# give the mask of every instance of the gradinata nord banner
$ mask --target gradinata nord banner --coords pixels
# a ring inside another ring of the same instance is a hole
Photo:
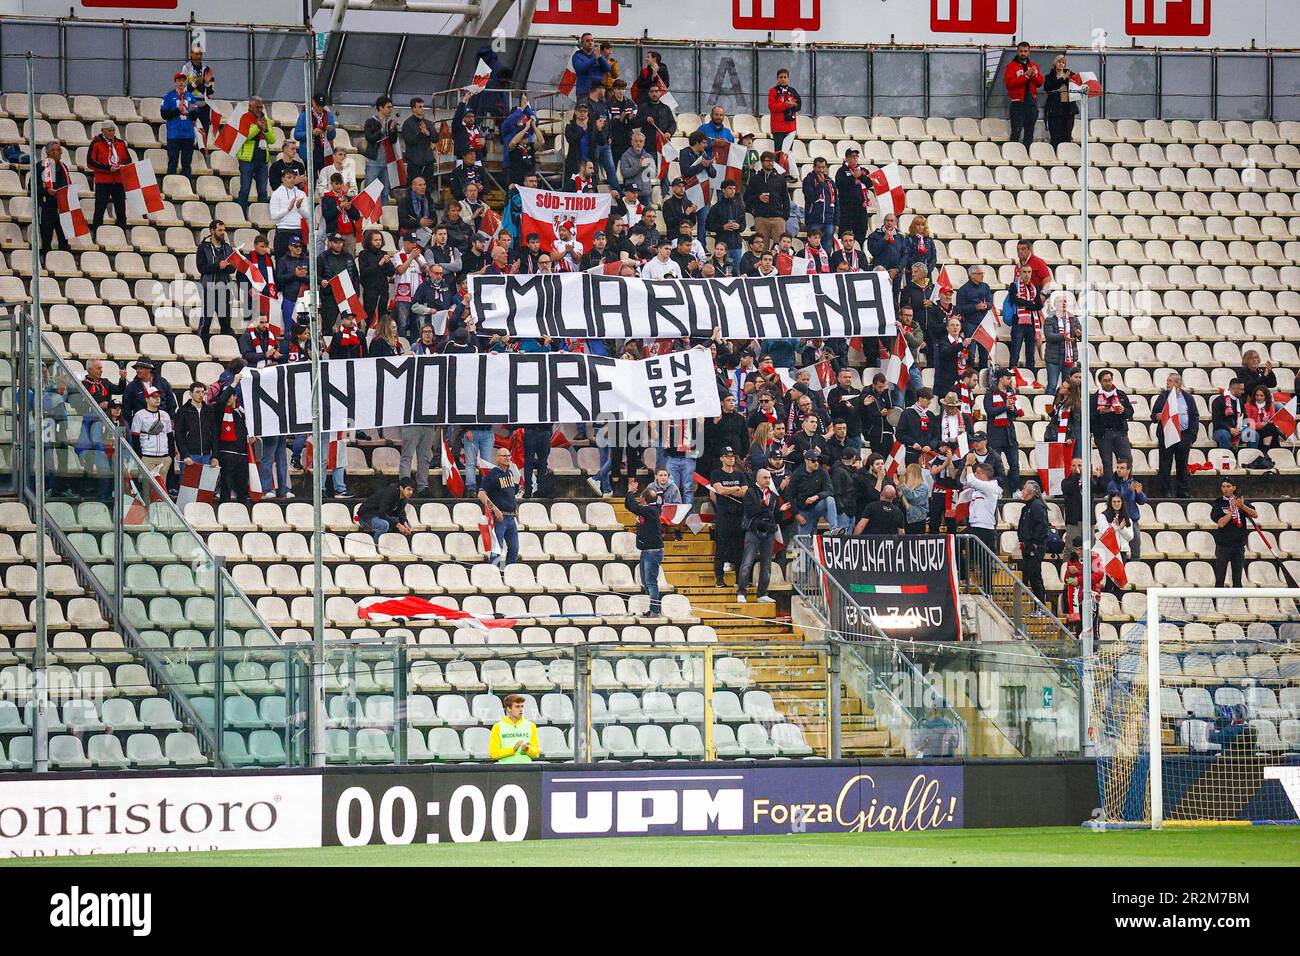
[[[469,276],[471,308],[480,332],[501,332],[517,337],[594,338],[709,338],[717,328],[725,339],[893,337],[896,333],[894,301],[886,272],[869,272],[702,279],[646,279],[581,272]]]
[[[817,536],[814,544],[819,563],[852,603],[843,607],[846,624],[868,619],[887,636],[899,639],[930,641],[953,641],[961,639],[954,538],[949,535],[907,535],[899,536]],[[827,587],[833,602],[843,598],[838,589]]]
[[[642,421],[703,417],[721,414],[710,352],[698,348],[637,361],[616,359],[583,353],[443,354],[321,362],[322,431],[328,432],[434,424],[467,424],[581,423],[615,419]],[[311,366],[307,362],[244,370],[240,391],[251,437],[310,433],[311,429]]]

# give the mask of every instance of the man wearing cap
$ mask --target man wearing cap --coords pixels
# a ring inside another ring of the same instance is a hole
[[[181,68],[179,72],[186,78],[188,91],[192,95],[197,106],[197,111],[194,118],[206,131],[210,125],[210,112],[209,101],[215,94],[215,82],[213,70],[203,60],[204,51],[201,43],[196,41],[191,44],[189,59]]]
[[[359,291],[362,287],[353,256],[344,250],[344,236],[336,231],[328,236],[325,250],[317,257],[317,273],[319,284],[319,302],[321,335],[328,336],[333,333],[334,325],[339,316],[339,304],[330,285],[330,280],[344,272],[349,273],[354,289]]]
[[[838,198],[834,182],[829,177],[827,160],[823,157],[816,157],[813,162],[813,169],[805,176],[802,186],[806,216],[806,224],[810,234],[815,229],[822,233],[833,233],[838,215]]]
[[[156,374],[154,364],[146,359],[138,359],[132,366],[136,377],[122,389],[123,419],[125,423],[133,422],[135,414],[146,406],[146,393],[149,388],[157,389],[160,393],[160,408],[173,417],[177,410],[177,404],[172,387],[160,376]]]
[[[192,157],[195,145],[195,126],[194,121],[198,108],[198,102],[189,89],[187,75],[178,71],[173,78],[174,88],[165,95],[160,106],[160,115],[166,121],[167,175],[176,175],[178,171],[188,179],[192,178]]]
[[[985,281],[985,268],[980,265],[973,265],[968,272],[968,281],[956,291],[955,307],[962,320],[962,336],[968,338],[972,336],[993,306],[993,297],[991,288]],[[990,354],[983,344],[973,341],[971,347],[974,366],[981,369],[987,366]]]
[[[962,484],[974,492],[969,502],[968,531],[982,542],[994,556],[998,553],[996,534],[998,502],[1003,489],[995,479],[993,465],[988,462],[977,463],[973,453],[965,458],[962,474]],[[987,583],[992,570],[986,561],[976,561]]]
[[[87,164],[93,172],[95,201],[91,227],[92,240],[97,234],[98,228],[102,225],[107,207],[111,203],[114,210],[116,225],[125,230],[127,223],[125,204],[125,189],[122,181],[121,167],[133,161],[125,143],[117,137],[117,127],[111,120],[104,123],[99,134],[92,140],[87,153]]]
[[[984,398],[984,408],[989,436],[989,449],[994,456],[1002,456],[1006,459],[1007,485],[1007,495],[1013,495],[1019,490],[1020,480],[1018,439],[1016,435],[1015,422],[1024,415],[1024,410],[1019,405],[1014,386],[1014,373],[1012,369],[1004,368],[996,371],[994,376],[995,386],[989,389]]]
[[[309,282],[309,261],[303,250],[303,240],[295,234],[287,238],[285,254],[277,257],[274,276],[276,288],[282,298],[282,327],[286,330],[291,329],[298,301]]]
[[[742,521],[744,508],[743,499],[748,490],[748,479],[736,468],[737,452],[731,445],[721,447],[719,457],[720,467],[710,473],[710,496],[716,513],[713,531],[715,550],[714,566],[716,587],[725,587],[724,575],[726,571],[739,568],[743,553]]]
[[[593,236],[592,247],[583,254],[579,267],[581,272],[602,268],[607,261],[616,261],[617,257],[613,260],[608,259],[608,244],[606,233],[602,230],[597,230]]]
[[[707,220],[707,228],[717,242],[721,242],[726,245],[736,271],[740,274],[743,249],[741,234],[746,224],[746,210],[743,200],[737,195],[738,187],[733,180],[725,180],[722,189],[722,197],[710,209]]]
[[[822,468],[818,450],[810,448],[802,454],[803,467],[792,476],[789,491],[789,498],[796,512],[796,533],[800,535],[817,534],[817,521],[826,517],[831,533],[838,533],[840,525],[829,472]]]
[[[336,130],[334,114],[325,107],[325,95],[317,93],[313,98],[310,115],[306,112],[300,113],[295,127],[294,136],[304,151],[311,145],[313,159],[313,170],[323,170],[327,164],[327,156],[332,156]],[[311,129],[309,135],[308,126],[309,121]]]
[[[253,96],[248,101],[248,113],[255,118],[255,125],[250,128],[248,137],[237,152],[240,175],[240,187],[237,201],[242,209],[247,213],[251,188],[256,182],[258,202],[267,202],[269,197],[269,147],[277,142],[278,134],[265,110],[265,106],[261,97]]]
[[[233,335],[231,320],[231,308],[235,293],[233,278],[235,271],[234,266],[225,264],[233,251],[226,235],[226,226],[222,220],[214,219],[208,234],[199,245],[196,254],[196,266],[199,273],[203,298],[202,311],[198,332],[206,347],[210,338],[210,327],[215,317],[218,321],[221,334]]]
[[[280,186],[271,194],[269,202],[269,214],[275,226],[274,252],[277,262],[289,251],[291,239],[297,238],[301,246],[303,239],[302,229],[307,208],[307,195],[300,186],[300,177],[296,169],[287,166],[282,170]]]
[[[764,151],[761,156],[759,169],[751,174],[745,192],[745,204],[755,217],[754,232],[764,237],[769,247],[774,246],[786,228],[786,219],[789,214],[789,197],[786,174],[775,169],[775,155],[770,151]]]
[[[860,150],[851,146],[845,150],[844,162],[836,173],[835,180],[839,210],[839,222],[841,229],[850,229],[858,236],[866,236],[868,232],[868,216],[867,205],[872,189],[866,168],[860,165]]]
[[[668,235],[675,236],[680,235],[682,225],[686,224],[692,232],[696,231],[700,211],[698,206],[685,196],[685,179],[678,175],[670,184],[671,195],[664,200],[662,208],[665,229]]]
[[[135,412],[131,419],[130,436],[132,446],[141,457],[147,470],[156,476],[161,484],[166,485],[174,454],[173,420],[170,414],[162,408],[162,391],[151,384],[145,384],[143,388],[145,407]]]

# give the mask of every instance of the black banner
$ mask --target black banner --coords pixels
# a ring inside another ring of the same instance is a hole
[[[850,627],[860,619],[869,620],[889,638],[930,641],[960,641],[961,625],[957,596],[955,543],[949,535],[908,535],[904,536],[819,536],[814,540],[819,563],[854,603],[843,606],[844,623]],[[832,587],[827,589],[833,603],[841,597]]]
[[[542,776],[540,772],[480,772],[426,768],[396,768],[392,773],[376,769],[361,772],[333,771],[323,776],[322,823],[321,837],[323,846],[396,845],[447,843],[512,842],[541,838]]]

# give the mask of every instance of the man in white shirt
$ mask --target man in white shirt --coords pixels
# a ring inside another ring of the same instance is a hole
[[[298,173],[294,169],[286,168],[283,173],[281,186],[272,192],[269,203],[269,214],[275,225],[274,253],[277,261],[287,253],[290,240],[294,238],[305,239],[302,234],[303,219],[306,209],[307,196],[300,187]]]
[[[156,476],[160,484],[165,486],[172,462],[172,446],[173,424],[170,415],[161,408],[162,391],[154,386],[145,385],[146,406],[135,413],[131,423],[131,440],[148,470]]]
[[[331,182],[332,175],[339,174],[343,180],[345,192],[350,195],[354,195],[358,192],[355,174],[351,163],[347,161],[347,148],[335,146],[331,165],[324,166],[318,174],[317,187],[317,197],[322,197],[332,189]]]
[[[681,270],[677,263],[671,259],[671,244],[666,240],[661,240],[657,248],[655,257],[647,262],[642,268],[641,277],[647,279],[682,278]]]
[[[577,271],[584,252],[583,246],[572,233],[567,223],[562,223],[559,228],[559,236],[553,243],[552,250],[554,259],[559,267],[559,271]]]
[[[1002,491],[1001,485],[993,479],[993,466],[990,462],[976,463],[974,453],[966,456],[962,477],[963,485],[972,492],[969,504],[968,529],[971,534],[985,544],[994,555],[998,554],[996,535],[998,501]],[[991,570],[985,561],[979,561],[983,574],[990,574]]]

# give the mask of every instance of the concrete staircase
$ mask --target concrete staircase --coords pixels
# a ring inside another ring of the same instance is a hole
[[[790,622],[791,585],[784,584],[769,589],[777,604],[755,602],[751,586],[750,599],[745,605],[735,602],[735,571],[725,574],[726,589],[715,588],[713,540],[707,528],[695,535],[682,526],[680,540],[672,540],[672,532],[666,528],[664,575],[677,593],[687,596],[702,622],[714,628],[721,643],[744,645],[805,640],[804,633]],[[749,689],[769,691],[775,704],[790,722],[800,725],[807,743],[818,753],[826,753],[827,740],[825,655],[814,645],[806,651],[782,648],[766,652],[747,648],[734,653],[747,662],[753,682]],[[844,757],[890,756],[901,752],[892,744],[890,731],[881,725],[866,703],[841,686],[841,752]],[[636,521],[620,500],[612,502],[617,516],[629,530],[635,531]]]

